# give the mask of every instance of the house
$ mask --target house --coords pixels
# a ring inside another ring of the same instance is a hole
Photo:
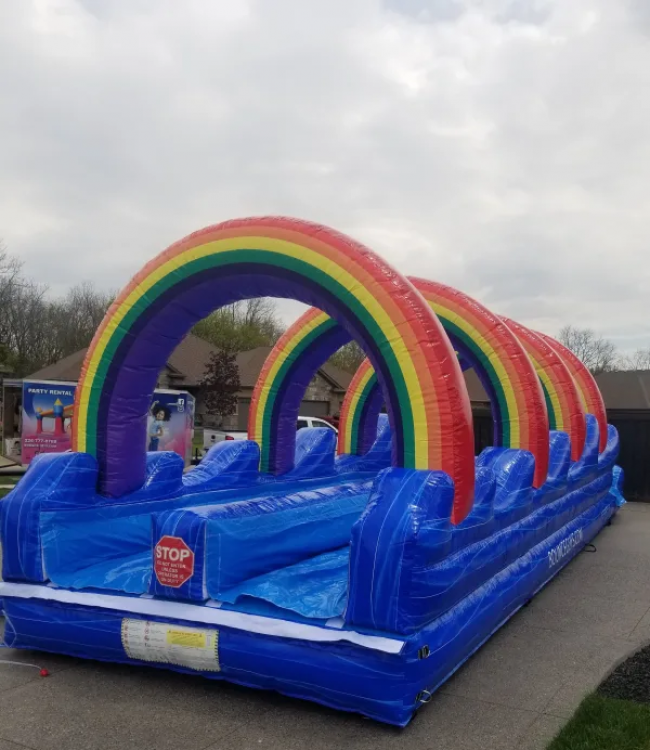
[[[161,372],[157,384],[157,388],[189,391],[196,399],[196,425],[214,426],[216,419],[206,413],[205,406],[200,393],[200,384],[210,357],[216,350],[210,343],[192,334],[188,334],[172,353],[165,367]],[[338,414],[344,396],[352,376],[328,363],[319,370],[309,386],[301,407],[301,413],[310,416],[325,416]],[[258,347],[237,355],[240,378],[240,387],[236,412],[222,422],[225,429],[246,430],[252,393],[265,359],[271,351],[271,347]],[[83,349],[30,375],[26,380],[78,381],[87,349]]]
[[[309,385],[302,403],[300,413],[306,416],[332,416],[338,414],[344,397],[353,375],[326,362],[320,369]],[[240,389],[236,414],[228,420],[225,426],[231,429],[246,429],[251,398],[264,362],[273,348],[263,346],[238,354],[237,359],[240,377]]]

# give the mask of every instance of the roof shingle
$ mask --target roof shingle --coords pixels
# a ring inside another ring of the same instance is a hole
[[[169,358],[167,366],[175,380],[184,387],[198,385],[202,379],[210,356],[216,349],[206,341],[192,334],[188,334],[174,350]],[[48,380],[77,381],[80,375],[87,347],[37,371],[26,378],[28,380]]]

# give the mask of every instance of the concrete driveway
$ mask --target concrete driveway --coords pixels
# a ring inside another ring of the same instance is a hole
[[[583,552],[461,669],[403,731],[276,695],[163,671],[81,661],[75,659],[0,649],[0,659],[37,663],[51,670],[50,678],[40,678],[36,669],[0,664],[0,750],[113,750],[164,750],[235,750],[269,748],[280,750],[331,750],[335,748],[433,750],[543,749],[584,697],[616,663],[637,647],[650,641],[650,505],[628,504],[595,541],[596,552]]]

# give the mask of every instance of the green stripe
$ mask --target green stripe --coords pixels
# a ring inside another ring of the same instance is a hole
[[[327,318],[300,341],[278,370],[273,382],[274,393],[269,395],[263,413],[261,444],[261,469],[264,473],[269,471],[269,458],[271,435],[271,428],[273,412],[276,405],[276,395],[284,387],[288,371],[304,352],[322,336],[330,330],[339,325],[333,318]]]
[[[351,432],[350,449],[352,455],[360,455],[360,427],[361,417],[367,402],[373,390],[378,384],[377,374],[373,372],[361,393],[359,397],[352,421]]]
[[[468,334],[447,318],[438,315],[445,330],[460,340],[475,357],[485,372],[496,393],[503,437],[503,447],[510,447],[511,439],[510,423],[515,416],[509,413],[508,406],[503,386],[488,356]]]
[[[552,402],[551,397],[544,382],[540,378],[540,382],[543,390],[546,403],[549,421],[549,429],[553,430],[557,430],[557,416]]]
[[[356,316],[376,343],[386,342],[386,338],[381,328],[359,300],[334,279],[320,270],[303,261],[276,253],[254,250],[242,249],[237,251],[210,255],[195,260],[159,280],[143,297],[139,297],[124,317],[117,331],[113,333],[98,365],[89,400],[87,426],[87,452],[96,454],[98,406],[104,393],[106,373],[118,347],[131,327],[140,316],[145,314],[150,303],[177,283],[193,275],[212,269],[240,263],[272,265],[285,270],[290,270],[318,284],[333,295]],[[414,421],[403,372],[392,348],[382,347],[388,350],[384,360],[396,391],[402,418],[403,434],[404,467],[415,467],[415,446]]]

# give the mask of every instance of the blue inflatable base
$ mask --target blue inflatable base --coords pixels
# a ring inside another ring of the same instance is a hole
[[[621,498],[611,491],[486,581],[437,618],[407,635],[373,632],[334,621],[305,623],[223,609],[211,603],[161,601],[148,594],[141,596],[74,591],[34,583],[0,582],[0,607],[6,615],[5,644],[10,648],[35,649],[78,657],[165,668],[278,692],[403,727],[436,689],[596,536],[617,510]]]

